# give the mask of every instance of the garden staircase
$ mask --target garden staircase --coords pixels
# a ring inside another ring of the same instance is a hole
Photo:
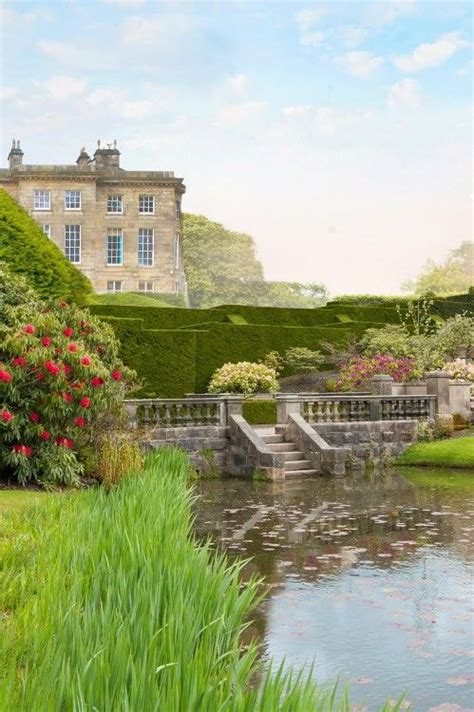
[[[305,453],[299,450],[295,442],[286,440],[284,434],[285,426],[277,426],[275,427],[256,428],[257,432],[268,448],[272,452],[277,453],[284,456],[285,464],[284,462],[285,478],[305,478],[315,476],[320,473],[314,468],[311,460],[306,459]]]

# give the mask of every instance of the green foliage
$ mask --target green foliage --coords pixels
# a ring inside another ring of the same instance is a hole
[[[156,299],[152,296],[144,293],[126,292],[121,293],[99,294],[94,296],[90,303],[107,305],[130,306],[135,306],[163,308],[168,308],[171,306],[160,298]]]
[[[272,425],[277,423],[277,405],[275,400],[250,399],[243,402],[243,415],[249,424],[265,424]]]
[[[404,307],[398,306],[397,309],[401,324],[411,333],[418,335],[428,335],[434,332],[436,323],[433,319],[432,314],[433,300],[424,298],[417,300],[409,300]]]
[[[472,469],[474,466],[474,437],[458,437],[453,439],[441,440],[436,440],[432,442],[422,442],[411,445],[397,460],[397,464],[402,465],[432,466],[462,468],[468,468]]]
[[[407,291],[420,295],[428,294],[445,296],[469,291],[474,285],[474,274],[473,270],[474,258],[474,243],[465,240],[458,248],[451,250],[443,263],[437,265],[433,260],[428,261],[420,275],[413,281],[405,283],[402,288]]]
[[[42,298],[64,299],[81,303],[86,302],[92,293],[92,286],[89,281],[74,265],[70,263],[61,251],[43,232],[37,222],[4,191],[0,188],[0,262],[5,262],[12,272],[24,275]]]
[[[252,579],[242,586],[242,562],[231,562],[201,541],[198,547],[192,535],[191,495],[187,487],[188,461],[179,451],[163,450],[149,457],[145,472],[126,479],[110,492],[89,490],[72,496],[59,496],[15,519],[11,539],[2,538],[3,584],[0,596],[1,610],[10,612],[2,620],[1,653],[3,664],[0,691],[0,707],[5,710],[134,710],[142,712],[167,711],[291,712],[349,710],[347,699],[336,705],[333,691],[322,692],[311,679],[311,669],[303,676],[265,668],[254,640],[244,649],[241,637],[260,599],[258,580]]]
[[[101,439],[99,450],[98,463],[98,475],[101,482],[107,491],[121,482],[123,478],[131,473],[135,473],[141,470],[143,465],[143,460],[138,443],[130,440],[128,436],[121,433],[113,432]]]
[[[89,314],[65,303],[49,304],[37,301],[24,283],[23,304],[17,293],[23,279],[4,270],[0,274],[2,281],[0,363],[0,468],[22,483],[33,480],[46,485],[61,484],[75,484],[83,469],[83,452],[94,438],[94,428],[105,429],[105,419],[121,406],[127,387],[133,375],[118,359],[118,344],[112,329]]]
[[[293,347],[286,350],[282,358],[282,365],[287,369],[295,373],[305,372],[310,373],[318,372],[320,366],[325,360],[325,358],[319,350],[312,350],[306,347]]]

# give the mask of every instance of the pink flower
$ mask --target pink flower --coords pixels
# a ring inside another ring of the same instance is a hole
[[[70,352],[76,352],[77,350],[77,344],[73,342],[70,342],[67,347]]]
[[[32,448],[26,445],[20,444],[12,446],[12,452],[19,454],[25,455],[26,457],[30,457],[32,454]]]
[[[13,415],[10,411],[6,410],[2,410],[0,414],[1,418],[4,422],[9,422],[13,419]]]
[[[36,412],[32,412],[29,416],[29,418],[32,422],[36,422],[36,423],[40,421],[40,415]]]
[[[72,393],[66,391],[61,394],[62,398],[67,402],[71,402],[73,401],[73,397]]]
[[[6,382],[10,382],[12,380],[12,376],[9,372],[4,370],[0,370],[0,381]]]
[[[44,430],[44,431],[41,432],[39,436],[41,440],[46,441],[48,441],[50,438],[50,434],[49,432]]]
[[[77,427],[84,427],[86,423],[86,421],[82,416],[81,418],[80,416],[75,418],[74,422]]]
[[[116,370],[112,372],[111,375],[114,380],[119,381],[122,379],[122,372],[118,370]]]
[[[103,379],[97,376],[93,378],[90,380],[92,386],[96,388],[102,386],[104,382]]]
[[[91,360],[90,360],[89,356],[85,356],[81,358],[81,364],[85,366],[89,366],[91,364]]]
[[[23,367],[26,366],[26,359],[22,356],[20,356],[13,359],[12,360],[12,365],[17,366]]]
[[[52,342],[51,338],[47,337],[43,337],[41,340],[42,345],[46,347],[50,346]]]
[[[86,397],[81,398],[81,399],[79,402],[82,408],[89,408],[91,402],[89,397],[84,396]]]
[[[70,327],[65,327],[63,330],[63,334],[67,337],[71,338],[74,332],[72,328]]]
[[[36,330],[34,326],[32,324],[28,324],[23,327],[23,329],[24,333],[29,334],[34,334]]]
[[[44,368],[53,375],[57,375],[61,372],[59,366],[52,361],[50,360],[49,360],[44,363]]]

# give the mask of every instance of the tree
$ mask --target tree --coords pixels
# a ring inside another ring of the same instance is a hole
[[[4,191],[0,188],[0,261],[5,262],[11,271],[25,276],[41,298],[62,299],[83,304],[92,293],[92,286],[87,278],[72,264],[67,259],[61,251],[43,232],[37,222]]]
[[[420,275],[413,281],[406,282],[402,286],[403,290],[419,295],[426,294],[444,296],[465,293],[474,285],[474,243],[465,240],[458,248],[450,251],[447,258],[440,265],[431,260],[428,261]]]
[[[246,305],[293,308],[312,308],[324,305],[328,300],[327,288],[322,284],[315,283],[303,284],[295,282],[268,282],[264,280],[262,265],[256,257],[256,248],[253,238],[247,234],[229,231],[223,225],[210,221],[205,217],[200,215],[184,214],[183,257],[191,306],[198,307],[211,307],[216,305],[237,303]]]

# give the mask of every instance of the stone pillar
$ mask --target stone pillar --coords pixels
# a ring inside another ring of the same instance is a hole
[[[242,415],[243,411],[243,402],[244,396],[240,395],[225,395],[225,420],[226,422],[222,425],[228,425],[230,415]]]
[[[288,416],[291,414],[301,414],[301,399],[294,395],[284,396],[286,395],[280,395],[276,397],[277,407],[277,424],[286,424],[288,421]]]
[[[124,406],[126,412],[129,419],[129,425],[131,429],[135,429],[138,427],[137,416],[137,404],[125,401]]]
[[[449,384],[449,404],[450,412],[453,416],[455,415],[460,416],[465,423],[470,423],[471,419],[470,396],[470,383],[467,381],[460,381],[451,381]]]
[[[392,395],[392,390],[393,378],[389,375],[383,374],[373,376],[370,382],[370,391],[372,395],[388,396]]]
[[[450,374],[442,370],[438,370],[426,374],[426,379],[427,395],[436,395],[437,399],[436,404],[436,415],[446,416],[450,415],[449,396],[449,388]]]

